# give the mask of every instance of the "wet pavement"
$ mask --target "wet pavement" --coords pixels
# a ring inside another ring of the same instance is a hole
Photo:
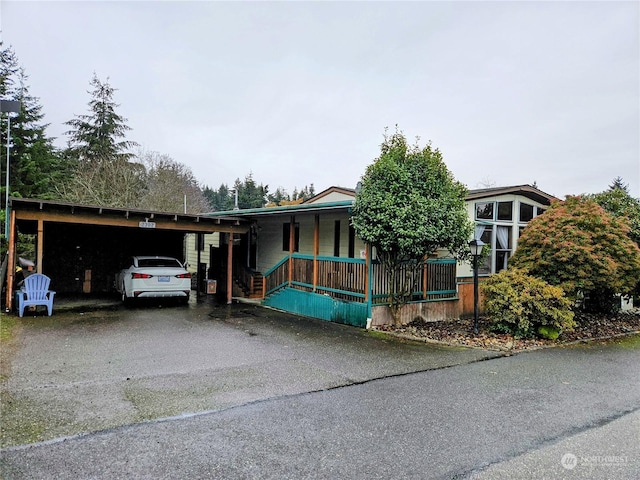
[[[11,361],[11,375],[2,385],[2,447],[36,442],[155,419],[197,412],[217,410],[260,400],[360,383],[379,378],[473,362],[499,356],[494,352],[468,349],[439,347],[387,338],[366,330],[285,314],[264,308],[246,304],[220,305],[207,301],[183,307],[165,301],[159,308],[154,302],[145,302],[134,308],[126,308],[116,303],[106,310],[86,308],[76,302],[58,308],[55,315],[26,316],[21,320],[18,347]]]
[[[47,478],[540,478],[640,478],[638,415],[640,408],[640,337],[595,344],[543,350],[506,357],[480,350],[439,347],[389,338],[360,329],[287,315],[251,305],[218,306],[203,302],[185,308],[170,306],[67,313],[26,319],[22,325],[10,375],[3,385],[3,448],[0,452],[0,472],[6,479]]]

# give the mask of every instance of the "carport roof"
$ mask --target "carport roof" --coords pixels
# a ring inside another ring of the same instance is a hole
[[[221,218],[251,218],[268,215],[278,215],[302,213],[315,213],[321,211],[334,210],[348,210],[353,206],[354,200],[343,200],[340,201],[312,204],[301,204],[280,206],[235,210],[214,212],[206,215],[217,216]]]
[[[185,214],[126,208],[105,207],[93,205],[84,205],[54,200],[30,199],[11,197],[10,202],[11,209],[15,214],[16,221],[19,227],[25,226],[31,221],[42,220],[46,222],[71,223],[77,224],[140,228],[154,228],[160,230],[176,230],[188,233],[205,233],[222,232],[245,233],[249,227],[249,222],[245,219],[233,216],[217,216],[213,214],[201,215]]]

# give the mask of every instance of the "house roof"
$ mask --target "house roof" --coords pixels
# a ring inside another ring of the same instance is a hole
[[[196,215],[154,211],[131,208],[104,207],[95,205],[87,205],[55,200],[30,199],[11,197],[10,201],[11,209],[15,211],[17,223],[22,223],[40,219],[52,222],[134,227],[138,228],[143,224],[159,229],[180,230],[186,232],[198,232],[209,233],[217,231],[244,233],[248,228],[246,221],[228,216],[219,219],[216,214],[210,215]]]
[[[347,188],[336,186],[331,186],[302,203],[304,204],[319,203],[324,201],[330,196],[345,196],[355,198],[356,194],[355,189]]]
[[[347,210],[353,206],[356,193],[354,189],[332,186],[303,203],[294,205],[223,211],[204,214],[208,216],[248,218],[270,215],[290,215],[298,213],[308,213],[332,210]],[[466,201],[479,199],[502,195],[515,194],[520,195],[542,204],[548,205],[557,198],[529,185],[500,187],[472,190],[467,194]],[[333,193],[351,196],[353,199],[326,202],[316,201],[326,197]]]
[[[470,190],[466,197],[467,201],[509,194],[521,195],[539,203],[546,205],[550,205],[552,201],[559,200],[558,198],[546,193],[531,185],[519,185],[515,186],[497,187]]]

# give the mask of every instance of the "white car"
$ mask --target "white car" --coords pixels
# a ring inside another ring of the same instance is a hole
[[[161,297],[179,297],[186,303],[189,298],[191,290],[191,275],[176,258],[161,256],[134,256],[128,259],[126,266],[116,274],[115,285],[117,291],[121,294],[123,302],[136,298]]]

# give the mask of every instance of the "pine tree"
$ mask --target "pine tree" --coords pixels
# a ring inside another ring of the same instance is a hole
[[[11,125],[11,130],[13,145],[11,153],[12,168],[10,172],[11,178],[11,195],[29,198],[51,198],[54,194],[56,185],[67,171],[59,153],[55,149],[52,139],[46,136],[46,129],[48,125],[42,123],[44,115],[38,98],[31,95],[26,82],[28,78],[21,67],[18,73],[19,87],[16,98],[21,102],[21,111]]]
[[[95,73],[90,83],[93,88],[90,92],[91,98],[89,105],[90,114],[79,115],[64,124],[71,126],[71,130],[65,133],[69,136],[68,147],[68,153],[82,163],[109,161],[129,161],[135,155],[127,151],[138,144],[126,139],[126,134],[131,128],[125,123],[127,119],[116,113],[116,108],[120,106],[113,101],[115,90],[109,83],[109,79],[102,83]]]

